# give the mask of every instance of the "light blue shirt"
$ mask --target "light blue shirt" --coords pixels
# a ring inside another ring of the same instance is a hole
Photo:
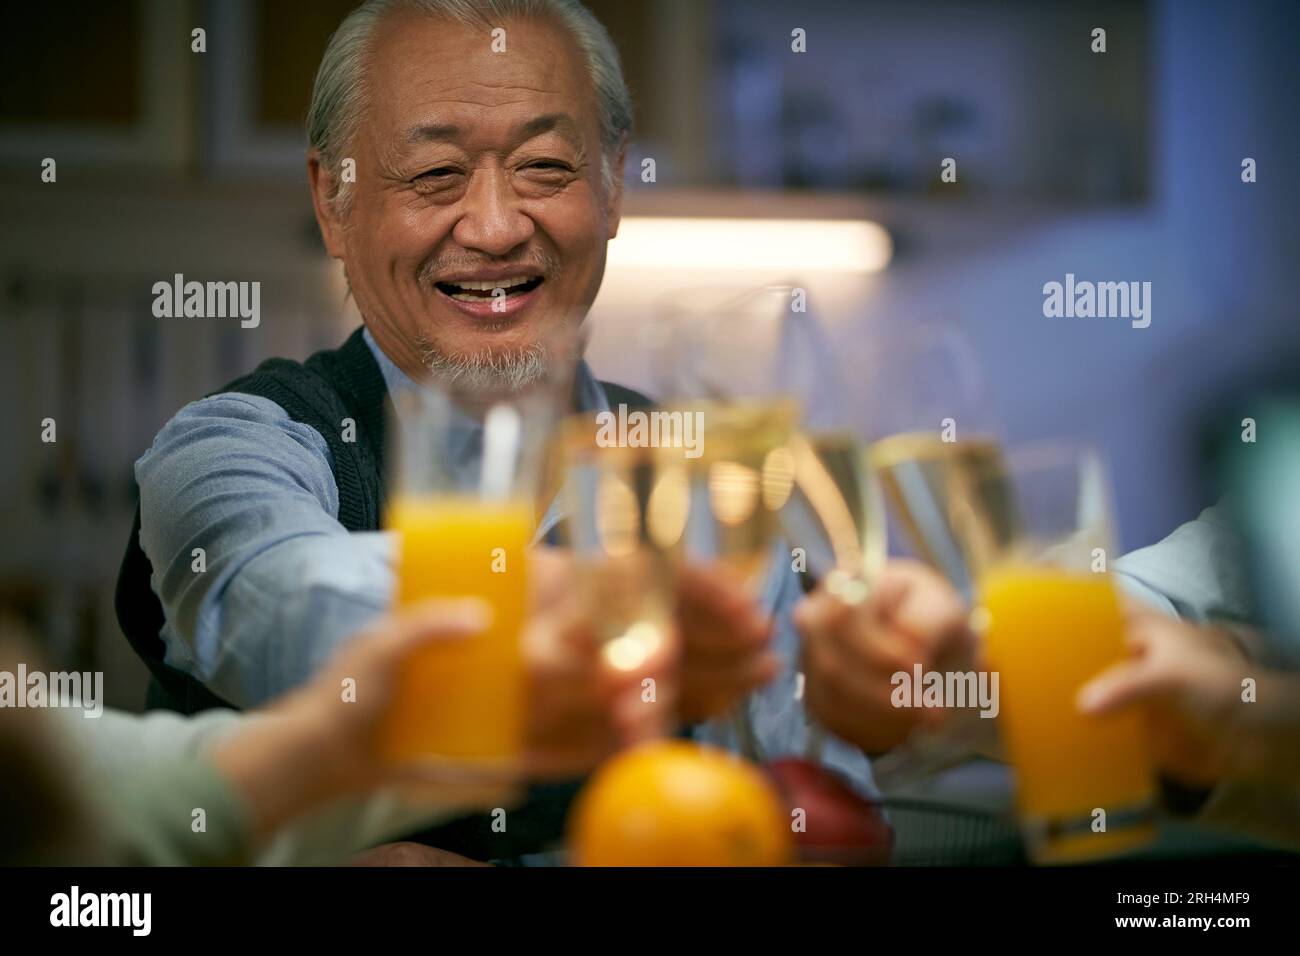
[[[1247,575],[1249,565],[1246,547],[1223,505],[1216,505],[1203,510],[1197,518],[1180,526],[1158,543],[1126,554],[1115,562],[1115,570],[1126,590],[1160,610],[1203,624],[1212,620],[1248,624],[1255,618],[1250,582]]]
[[[292,420],[280,405],[259,396],[226,392],[184,406],[162,429],[134,469],[140,490],[141,545],[153,568],[151,583],[164,609],[165,662],[195,676],[216,694],[240,707],[255,707],[304,682],[343,642],[380,616],[390,605],[394,591],[394,541],[390,532],[348,532],[338,520],[338,496],[329,448],[317,430]],[[799,641],[790,614],[802,592],[784,546],[777,546],[761,600],[775,617],[774,648],[786,663],[779,677],[745,701],[757,743],[764,757],[801,752],[806,728],[801,704],[795,696]],[[871,792],[869,761],[858,749],[831,738],[823,752],[824,760],[847,774],[860,789]],[[382,352],[366,329],[364,336],[393,398],[419,387]],[[577,397],[579,411],[608,411],[605,393],[584,361],[578,368]],[[694,728],[695,737],[725,746],[738,745],[732,722],[720,720]],[[545,539],[564,516],[557,498],[538,525],[537,540]],[[205,550],[206,571],[194,571],[196,547]]]

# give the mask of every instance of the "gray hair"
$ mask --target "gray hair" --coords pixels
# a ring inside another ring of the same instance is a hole
[[[397,11],[412,11],[489,30],[512,18],[549,17],[568,30],[584,56],[596,95],[600,114],[602,143],[602,177],[607,194],[614,184],[611,158],[632,128],[632,105],[616,48],[602,24],[577,0],[368,0],[346,17],[329,40],[315,79],[307,120],[308,143],[319,152],[323,164],[332,172],[338,189],[338,166],[357,128],[366,97],[365,64],[373,31],[384,18]],[[350,189],[335,197],[341,212],[346,212]]]

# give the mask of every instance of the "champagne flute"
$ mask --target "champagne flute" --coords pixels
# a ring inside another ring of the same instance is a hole
[[[756,500],[760,490],[764,507],[741,545],[722,536],[710,552],[734,563],[740,554],[755,585],[769,567],[778,535],[790,548],[790,562],[808,591],[819,580],[846,601],[864,600],[872,577],[886,557],[881,495],[867,464],[857,430],[845,416],[829,340],[810,314],[793,306],[803,297],[793,285],[772,285],[738,294],[689,290],[678,297],[667,315],[668,331],[658,352],[670,394],[696,393],[708,397],[715,427],[709,431],[710,441],[723,449],[711,473],[712,509],[699,509],[722,521],[697,521],[695,531],[727,523],[729,496],[716,494],[721,487],[734,489],[730,498]],[[742,705],[736,721],[744,748],[752,756],[762,759]],[[806,750],[810,757],[820,757],[823,734],[809,719]],[[730,480],[734,462],[748,451],[747,480]],[[767,418],[768,428],[754,426]]]
[[[945,576],[964,597],[971,599],[977,570],[988,560],[989,541],[999,540],[1011,515],[1007,487],[989,479],[973,484],[972,475],[995,475],[1002,455],[991,405],[971,342],[957,323],[933,320],[864,337],[864,354],[852,355],[855,366],[862,368],[853,397],[869,440],[868,459],[880,486],[894,527],[903,533],[890,542],[892,550],[917,557]],[[959,709],[937,730],[917,730],[902,744],[873,761],[873,773],[882,789],[895,788],[974,758],[999,755],[999,740],[988,722]],[[963,670],[969,661],[951,660],[944,665]]]
[[[839,377],[831,340],[810,313],[792,312],[784,318],[776,376],[780,386],[801,397],[802,428],[791,444],[795,478],[794,489],[781,514],[786,538],[802,547],[808,563],[805,590],[819,581],[848,604],[865,600],[873,580],[886,559],[887,543],[881,488],[869,466],[862,423],[855,420]]]
[[[865,337],[864,353],[854,357],[863,374],[854,378],[858,389],[854,396],[870,446],[870,458],[890,511],[903,535],[891,543],[900,552],[913,554],[939,571],[968,598],[972,587],[968,528],[953,526],[953,521],[979,520],[979,516],[959,515],[947,506],[949,478],[996,461],[1000,454],[995,418],[971,341],[956,322],[933,320]]]
[[[691,506],[684,544],[684,559],[717,561],[736,570],[752,590],[759,591],[770,562],[781,510],[794,483],[789,443],[800,419],[800,402],[779,373],[778,358],[792,287],[769,285],[754,289],[723,286],[686,288],[660,300],[660,321],[650,350],[663,408],[694,416],[702,427],[703,446],[690,463]]]
[[[754,288],[723,286],[685,288],[661,299],[648,344],[662,408],[693,415],[703,425],[704,447],[689,467],[689,509],[682,561],[716,563],[736,571],[756,600],[763,589],[780,529],[780,513],[793,488],[793,459],[788,445],[798,425],[801,406],[777,373],[780,344],[793,290],[791,286],[771,285]],[[763,758],[743,700],[737,706],[733,720],[742,752],[756,761]]]
[[[572,551],[605,660],[613,668],[627,672],[641,670],[655,679],[656,696],[662,675],[656,676],[658,667],[674,655],[676,639],[672,618],[677,563],[682,549],[689,502],[689,477],[680,449],[607,442],[598,416],[581,415],[568,418],[559,429],[555,459],[567,519],[561,526],[563,543]],[[659,730],[667,731],[666,719]]]
[[[791,443],[795,478],[794,489],[781,513],[784,536],[806,562],[801,580],[806,593],[818,584],[845,603],[856,604],[866,600],[887,556],[887,537],[881,488],[869,464],[861,422],[855,421],[838,376],[831,341],[812,316],[805,312],[795,312],[786,317],[777,379],[803,398],[803,426]],[[824,730],[805,712],[807,731],[805,755],[809,760],[820,761],[825,740]]]

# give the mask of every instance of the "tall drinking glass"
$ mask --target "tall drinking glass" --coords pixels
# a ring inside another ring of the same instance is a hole
[[[429,597],[480,597],[492,605],[492,622],[481,634],[462,640],[431,644],[411,656],[399,673],[394,700],[380,733],[380,751],[390,762],[410,768],[422,779],[471,783],[507,782],[521,772],[524,742],[526,674],[521,639],[528,596],[528,548],[534,533],[546,442],[566,398],[567,352],[553,356],[554,367],[525,387],[506,389],[480,383],[407,392],[396,397],[396,481],[386,509],[385,526],[398,537],[397,602],[403,606]]]
[[[999,675],[1001,729],[1015,776],[1017,806],[1031,854],[1038,862],[1068,862],[1108,855],[1141,845],[1153,837],[1154,777],[1139,713],[1128,711],[1100,717],[1081,714],[1074,704],[1079,689],[1099,673],[1127,658],[1120,598],[1107,567],[1112,551],[1111,514],[1103,468],[1097,453],[1085,446],[1045,443],[1016,451],[994,466],[970,476],[967,489],[952,499],[989,500],[988,488],[1011,489],[1010,508],[997,522],[980,525],[981,547],[990,559],[978,572],[978,620],[989,670]]]

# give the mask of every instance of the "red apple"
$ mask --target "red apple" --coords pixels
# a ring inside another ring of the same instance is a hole
[[[765,769],[783,796],[792,821],[802,820],[802,832],[796,827],[794,834],[801,861],[867,866],[888,865],[895,835],[878,805],[860,796],[837,774],[823,766],[799,757],[786,757],[767,763]],[[794,816],[795,810],[803,810],[801,817]]]

